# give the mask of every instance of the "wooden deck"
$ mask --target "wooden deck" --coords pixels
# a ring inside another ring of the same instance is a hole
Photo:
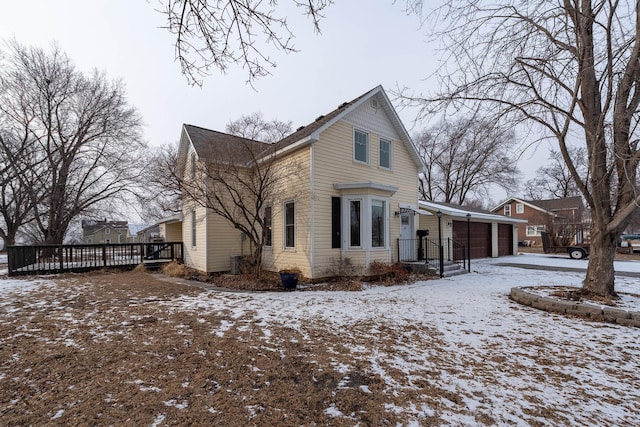
[[[67,272],[81,272],[106,268],[118,268],[129,269],[141,264],[156,264],[161,262],[182,261],[183,251],[183,242],[162,242],[160,243],[101,244],[13,246],[7,247],[8,261],[8,276],[39,274],[51,274]]]

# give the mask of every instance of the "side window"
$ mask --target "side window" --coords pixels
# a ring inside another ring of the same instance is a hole
[[[504,215],[507,216],[511,216],[511,205],[505,205],[504,208]]]
[[[285,240],[285,248],[295,248],[295,205],[293,201],[288,201],[290,202],[285,202],[284,209],[284,216]]]
[[[519,214],[523,214],[524,212],[524,204],[520,203],[516,204],[516,213]]]
[[[369,135],[366,133],[355,129],[354,134],[354,160],[358,162],[364,163],[368,163],[368,155]]]
[[[332,238],[332,248],[341,248],[341,197],[332,197],[332,203],[331,220],[332,228],[331,226]]]
[[[383,139],[381,138],[379,142],[379,166],[382,168],[391,169],[391,150],[392,144],[390,140]]]
[[[350,225],[350,240],[349,247],[361,247],[361,200],[350,200],[349,203]]]
[[[195,178],[196,172],[196,157],[195,153],[193,153],[191,154],[190,163],[190,176],[191,178]]]
[[[264,245],[269,247],[272,246],[272,206],[266,206],[264,212],[264,224],[265,228]]]
[[[385,213],[386,209],[385,202],[381,200],[373,200],[371,206],[371,221],[372,243],[372,247],[385,247],[386,224]]]
[[[191,247],[195,247],[197,242],[196,237],[196,214],[195,210],[191,210]]]

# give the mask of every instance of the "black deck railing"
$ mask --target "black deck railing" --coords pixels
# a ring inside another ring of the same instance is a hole
[[[464,269],[470,271],[470,254],[467,245],[457,242],[449,238],[444,240],[441,247],[438,242],[425,238],[405,239],[398,239],[398,262],[424,262],[439,270],[441,275],[445,261],[459,264]]]
[[[79,272],[111,267],[126,268],[132,268],[141,263],[145,263],[176,260],[181,262],[183,255],[183,242],[161,242],[156,243],[95,244],[11,246],[7,248],[8,262],[8,272],[9,276],[33,274],[46,274],[66,272]]]

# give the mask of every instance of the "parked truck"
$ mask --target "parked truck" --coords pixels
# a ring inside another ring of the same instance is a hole
[[[581,259],[589,257],[589,251],[590,245],[585,243],[579,243],[572,245],[564,246],[556,245],[551,238],[547,232],[541,232],[542,242],[543,246],[543,250],[545,254],[550,253],[566,253],[573,259]]]

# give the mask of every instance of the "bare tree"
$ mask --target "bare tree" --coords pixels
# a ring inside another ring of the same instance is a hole
[[[536,177],[525,182],[524,187],[525,196],[533,200],[551,198],[562,198],[582,195],[562,157],[562,152],[552,149],[549,156],[551,164],[538,168],[536,172]],[[567,147],[568,153],[574,162],[578,175],[582,177],[583,181],[588,182],[588,170],[586,160],[588,156],[584,147]]]
[[[41,241],[48,244],[61,244],[69,225],[74,218],[99,204],[111,201],[134,189],[140,182],[142,167],[141,151],[145,146],[141,139],[141,123],[137,112],[127,104],[123,85],[117,81],[110,81],[102,74],[96,71],[87,76],[76,70],[67,56],[55,46],[48,52],[39,48],[28,48],[11,41],[0,64],[0,123],[14,134],[23,136],[23,143],[10,161],[16,177],[28,191],[34,221],[41,235]]]
[[[139,216],[145,221],[153,221],[182,212],[181,191],[181,186],[177,176],[177,158],[178,148],[176,143],[152,148],[146,153],[145,186],[135,196]]]
[[[422,115],[448,107],[479,103],[502,114],[502,118],[531,124],[540,138],[553,138],[577,186],[591,209],[592,224],[589,264],[583,284],[583,291],[606,296],[615,296],[613,261],[618,237],[629,223],[640,202],[636,188],[638,163],[640,159],[638,148],[638,126],[640,98],[640,9],[635,1],[566,1],[562,2],[505,0],[488,3],[469,0],[448,2],[430,16],[437,21],[438,30],[433,33],[445,46],[445,64],[440,73],[441,93],[427,96],[407,96],[406,100],[423,106]],[[588,177],[581,176],[568,148],[575,141],[582,143],[587,153]],[[408,1],[413,6],[422,1]]]
[[[167,16],[169,32],[176,36],[175,52],[183,73],[191,85],[202,85],[200,78],[209,75],[210,68],[216,68],[225,73],[230,65],[238,65],[246,70],[249,82],[269,74],[269,68],[275,67],[275,61],[267,55],[266,51],[270,46],[287,53],[296,51],[293,41],[294,35],[287,22],[286,13],[276,0],[266,2],[259,0],[247,0],[243,1],[231,0],[218,1],[202,0],[160,0],[164,8],[158,11]],[[295,6],[311,19],[315,30],[319,32],[319,24],[324,9],[331,4],[333,0],[290,0],[290,4]]]
[[[286,164],[287,160],[277,159],[277,145],[263,143],[238,137],[229,137],[218,143],[209,145],[205,151],[199,153],[199,159],[196,164],[198,169],[194,174],[184,173],[180,176],[179,180],[185,199],[185,205],[194,205],[204,207],[225,219],[234,227],[246,235],[251,245],[250,265],[254,268],[255,275],[260,275],[263,248],[268,237],[270,217],[265,218],[265,209],[281,198],[279,193],[285,181],[295,175],[296,167],[293,163]]]
[[[250,114],[242,116],[238,119],[230,121],[226,126],[225,131],[230,134],[257,141],[270,143],[274,143],[284,138],[292,132],[292,121],[285,122],[275,119],[268,121],[264,119],[263,114],[259,112],[255,112]]]
[[[464,118],[449,122],[445,121],[417,135],[414,139],[427,168],[420,178],[420,194],[423,199],[463,205],[470,197],[485,198],[490,195],[492,187],[496,186],[510,190],[516,185],[519,173],[515,161],[510,154],[510,150],[513,145],[514,135],[512,131],[486,120],[471,118]]]

